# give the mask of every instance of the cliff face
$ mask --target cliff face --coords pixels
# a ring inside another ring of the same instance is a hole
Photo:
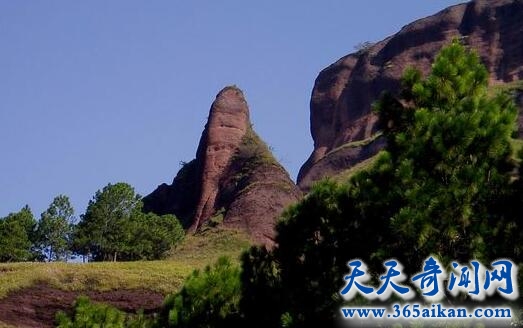
[[[242,92],[237,87],[225,87],[217,96],[211,107],[208,120],[201,137],[195,159],[182,167],[171,185],[163,184],[144,199],[144,210],[162,214],[171,213],[180,218],[185,228],[195,232],[207,225],[221,224],[245,230],[252,238],[254,242],[272,246],[274,234],[274,225],[284,208],[299,199],[301,193],[282,166],[275,160],[268,148],[252,129],[249,117],[249,108]]]
[[[298,183],[303,190],[308,190],[313,182],[325,176],[334,175],[355,164],[372,156],[383,147],[383,140],[376,138],[377,128],[377,117],[372,113],[371,106],[383,90],[399,91],[400,85],[399,81],[405,68],[412,66],[416,67],[426,74],[430,69],[432,61],[441,48],[456,38],[477,51],[490,73],[490,81],[492,85],[511,83],[523,79],[523,0],[479,0],[450,7],[432,16],[413,22],[391,37],[342,58],[322,71],[316,79],[311,98],[311,132],[314,142],[314,150],[299,172]],[[519,134],[523,137],[523,119],[520,113],[519,124]]]
[[[249,109],[241,91],[236,88],[224,88],[217,96],[211,107],[207,124],[201,137],[196,156],[196,161],[200,167],[199,177],[200,185],[199,201],[197,203],[191,228],[196,231],[203,223],[208,218],[213,214],[217,197],[219,192],[219,183],[232,157],[239,146],[248,128],[250,128]]]

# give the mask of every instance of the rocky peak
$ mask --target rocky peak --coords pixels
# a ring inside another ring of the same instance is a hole
[[[241,90],[235,87],[225,87],[217,96],[211,107],[207,124],[203,132],[197,152],[196,161],[201,164],[201,170],[200,175],[201,181],[200,198],[197,204],[191,229],[196,230],[200,227],[205,220],[210,217],[213,212],[219,189],[219,183],[233,155],[238,148],[247,130],[250,126],[249,113],[247,103]]]
[[[208,121],[202,134],[196,154],[196,158],[182,167],[171,185],[163,184],[150,194],[144,198],[144,210],[162,214],[170,213],[176,215],[182,222],[185,228],[195,233],[205,226],[220,224],[243,230],[249,234],[254,242],[272,247],[274,234],[274,226],[283,209],[300,198],[301,193],[282,166],[276,161],[266,145],[253,130],[249,117],[249,108],[241,90],[236,87],[227,87],[218,93],[209,113]]]

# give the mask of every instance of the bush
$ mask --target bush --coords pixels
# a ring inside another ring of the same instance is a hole
[[[93,303],[91,302],[88,297],[82,296],[75,301],[73,315],[70,317],[65,313],[61,311],[57,313],[56,318],[58,324],[57,328],[77,328],[102,326],[108,328],[116,328],[125,327],[125,314],[114,307],[105,304]]]
[[[354,50],[355,49],[357,54],[360,55],[368,52],[373,45],[374,47],[374,43],[369,41],[363,41],[365,42],[361,42],[354,46]]]
[[[80,296],[75,302],[72,316],[70,317],[64,312],[61,311],[56,314],[57,328],[80,328],[93,327],[116,328],[148,328],[153,327],[153,321],[148,319],[141,313],[134,315],[127,315],[123,312],[109,305],[100,303],[92,303],[89,298],[85,296]]]
[[[159,317],[158,323],[158,327],[190,327],[194,328],[227,327],[231,326],[232,322],[239,320],[239,303],[241,291],[240,284],[240,270],[238,266],[231,263],[230,259],[226,257],[221,257],[213,267],[207,266],[203,271],[195,270],[187,279],[182,289],[179,293],[167,297]]]

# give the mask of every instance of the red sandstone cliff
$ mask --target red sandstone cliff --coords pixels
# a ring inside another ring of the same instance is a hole
[[[383,140],[375,138],[377,117],[371,112],[371,105],[385,89],[394,92],[399,91],[399,79],[407,66],[415,66],[423,72],[427,73],[435,56],[441,48],[455,38],[459,38],[467,45],[477,50],[482,60],[490,72],[490,84],[512,83],[523,78],[523,2],[519,0],[479,0],[450,7],[434,15],[414,22],[404,27],[396,34],[367,48],[342,58],[322,71],[316,79],[310,103],[310,111],[311,132],[314,142],[314,150],[299,172],[298,183],[303,190],[308,190],[313,182],[323,177],[334,175],[372,156],[384,146]],[[523,114],[519,116],[519,133],[523,138]],[[521,107],[523,101],[521,89],[516,97]]]
[[[274,158],[268,148],[252,129],[249,117],[249,108],[241,90],[235,87],[225,87],[217,96],[211,107],[207,123],[201,137],[195,159],[182,167],[171,185],[163,184],[144,199],[144,210],[160,214],[171,213],[176,215],[187,229],[196,231],[209,224],[219,224],[244,230],[250,235],[254,242],[271,246],[273,242],[275,223],[285,208],[299,199],[301,193],[282,166]]]

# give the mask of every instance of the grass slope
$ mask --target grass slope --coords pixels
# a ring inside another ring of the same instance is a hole
[[[58,289],[76,291],[87,290],[108,291],[116,289],[146,289],[166,293],[172,292],[181,286],[184,278],[192,271],[192,267],[184,263],[171,261],[151,261],[147,262],[85,263],[24,263],[4,264],[0,265],[0,271],[4,271],[0,276],[0,297],[5,297],[9,292],[38,283],[44,282]]]
[[[119,262],[79,263],[8,263],[0,264],[0,298],[6,297],[8,293],[38,283],[46,283],[58,289],[78,291],[86,290],[107,291],[118,289],[146,289],[166,294],[177,291],[181,286],[184,280],[194,269],[203,267],[216,261],[218,257],[225,255],[238,259],[242,251],[249,247],[250,242],[244,234],[234,230],[218,228],[210,228],[196,235],[188,235],[180,246],[172,251],[169,259],[161,261]]]
[[[213,228],[207,227],[195,234],[188,234],[181,245],[171,251],[171,255],[169,256],[169,260],[190,265],[191,267],[198,268],[215,262],[221,256],[229,256],[234,260],[239,261],[240,254],[252,244],[245,232],[237,230],[218,227]]]

